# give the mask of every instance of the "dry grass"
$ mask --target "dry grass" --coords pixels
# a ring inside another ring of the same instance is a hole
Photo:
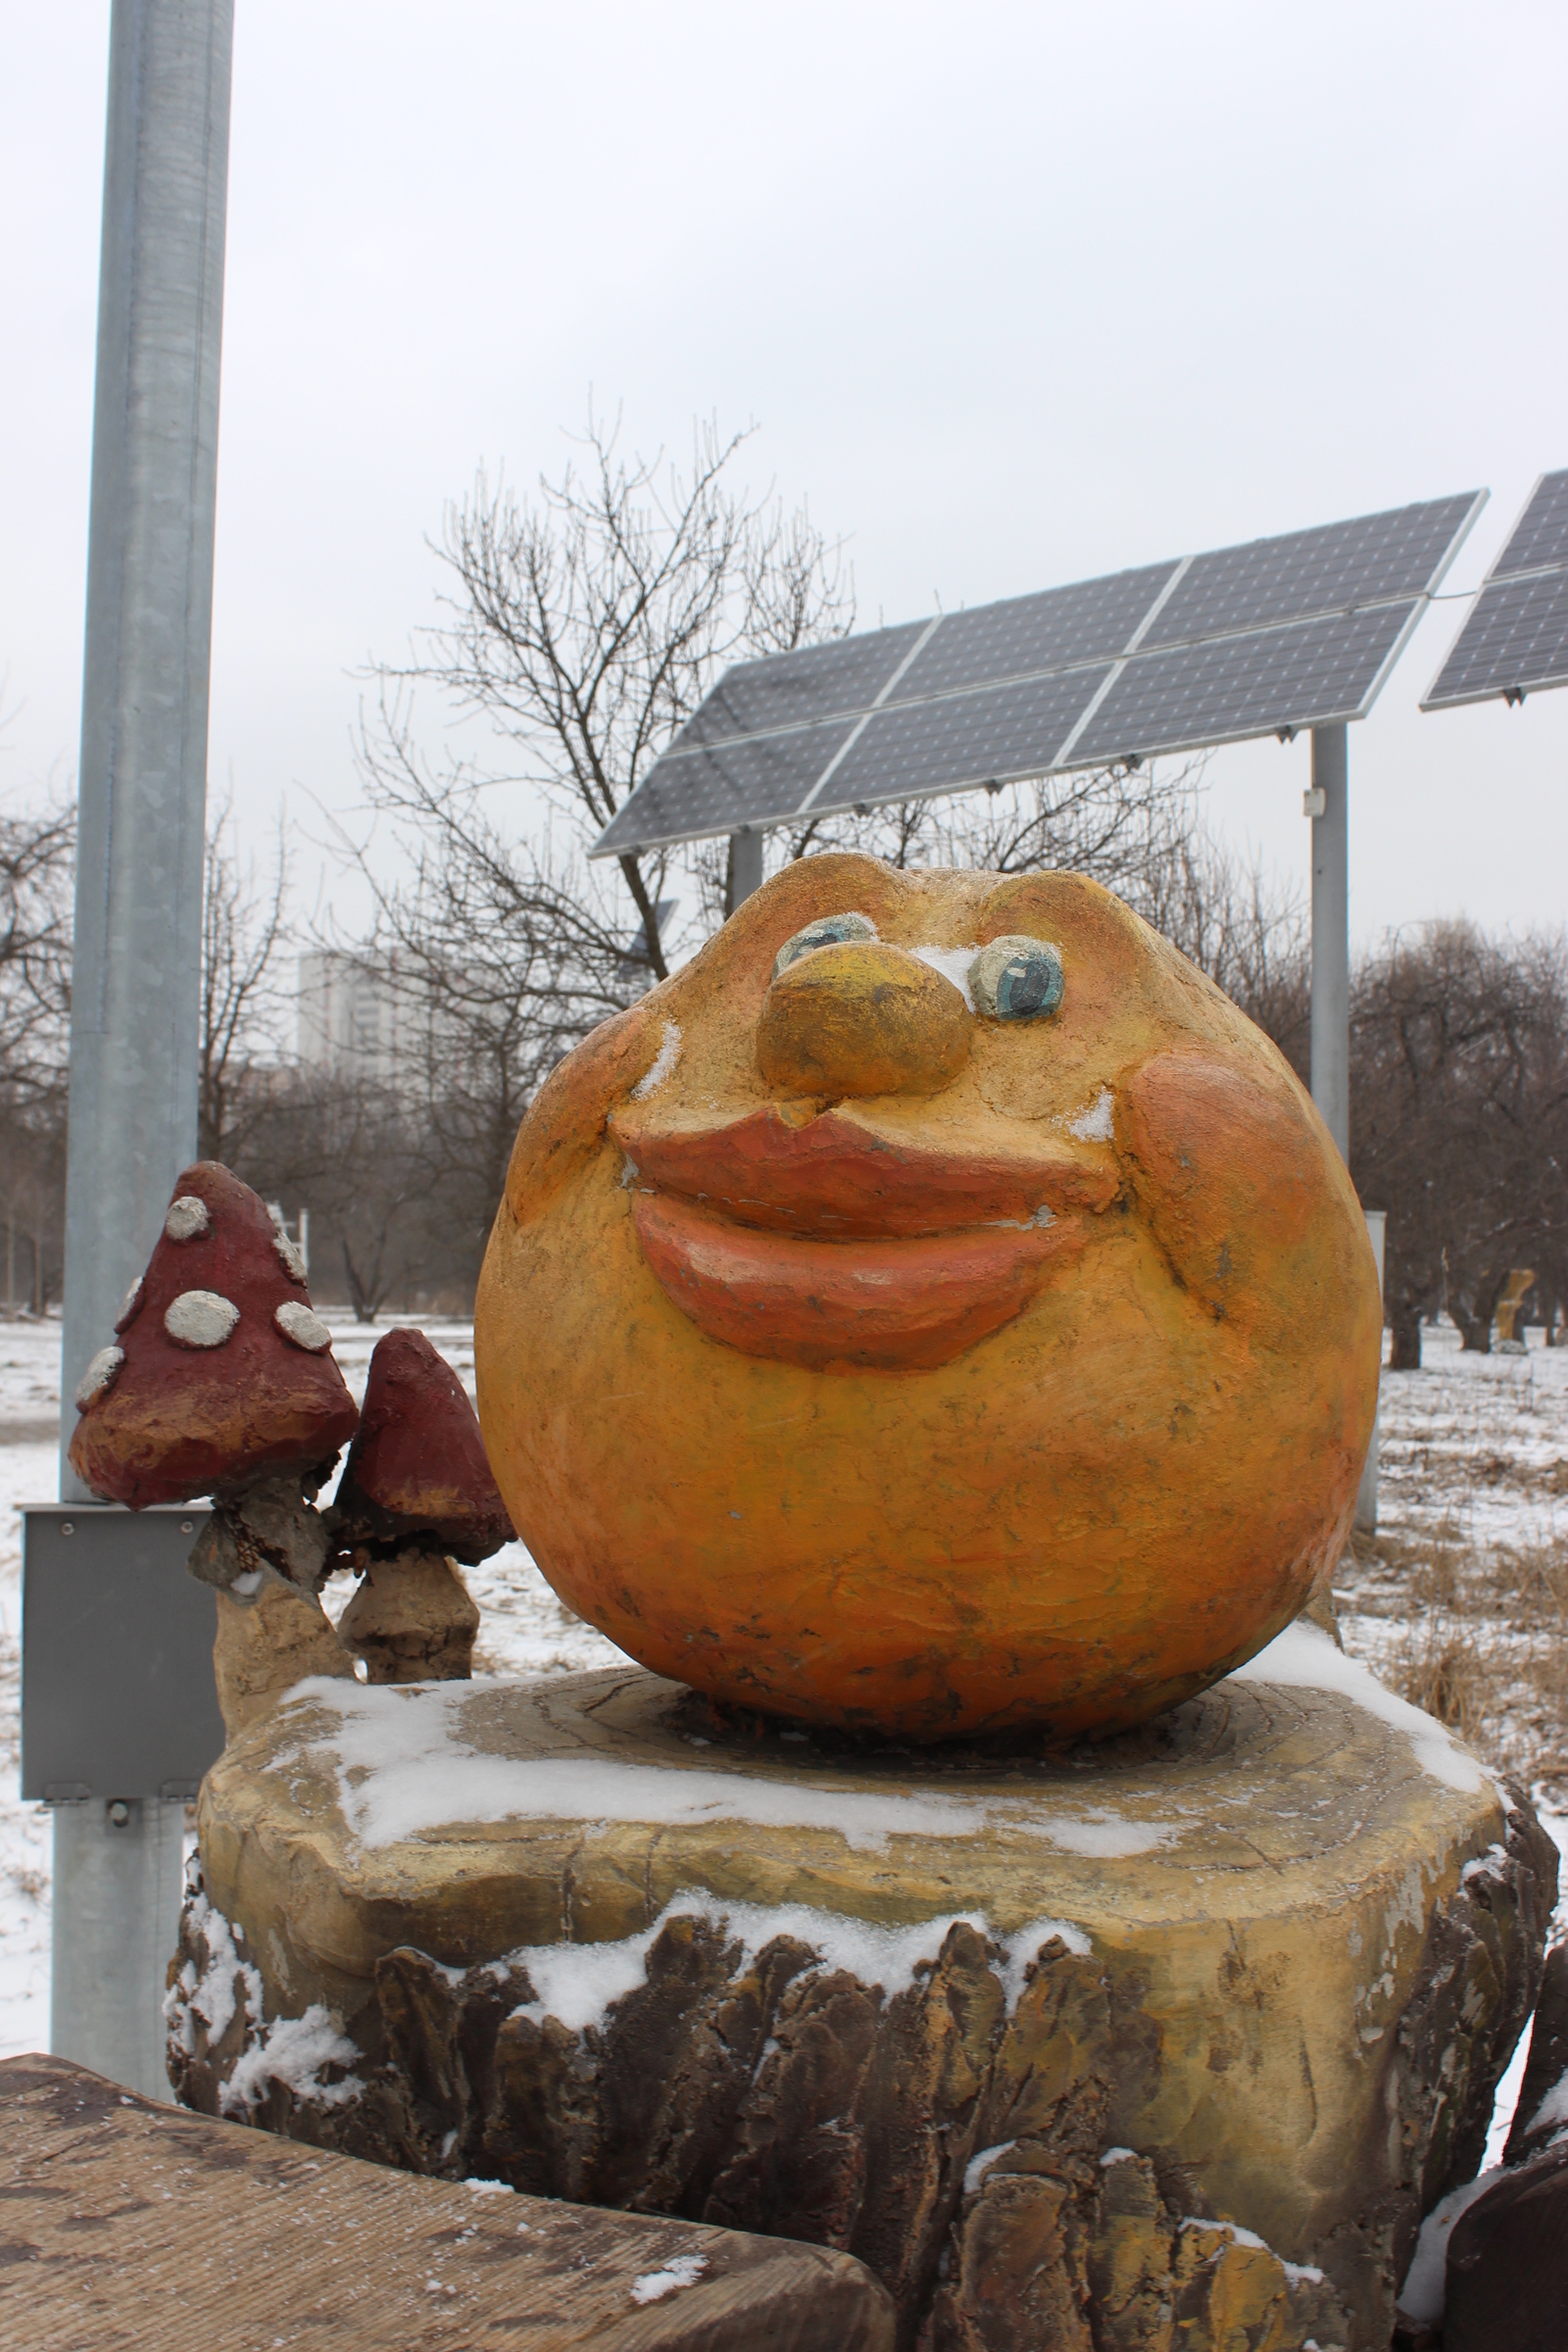
[[[1394,1688],[1454,1730],[1491,1764],[1560,1797],[1568,1794],[1568,1537],[1536,1544],[1476,1546],[1465,1538],[1460,1520],[1450,1515],[1425,1537],[1389,1536],[1348,1550],[1335,1585],[1349,1646],[1367,1656]]]
[[[1491,1666],[1469,1630],[1434,1619],[1418,1636],[1410,1632],[1391,1659],[1390,1679],[1399,1694],[1437,1718],[1472,1745],[1482,1741],[1494,1680]]]

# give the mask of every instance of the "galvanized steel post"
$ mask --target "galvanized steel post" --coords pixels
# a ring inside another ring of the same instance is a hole
[[[87,1361],[110,1337],[121,1299],[151,1250],[174,1175],[195,1154],[208,699],[233,0],[115,0],[112,19],[89,534],[66,1229],[62,1499],[85,1496],[63,1452],[74,1416],[70,1396]],[[52,2046],[148,2091],[162,2086],[157,2017],[163,1960],[172,1948],[183,1808],[127,1791],[124,1803],[93,1800],[57,1819]]]
[[[1340,724],[1314,727],[1311,733],[1311,792],[1312,819],[1310,1060],[1312,1097],[1343,1157],[1348,1159],[1348,970],[1347,757],[1347,727]]]
[[[730,888],[731,910],[736,909],[761,886],[763,871],[763,837],[760,830],[743,828],[730,835]]]
[[[1373,1428],[1359,1485],[1353,1522],[1356,1533],[1376,1536],[1378,1523],[1379,1443],[1379,1416],[1375,1415]],[[1385,1266],[1386,1211],[1366,1210],[1364,1214],[1376,1265],[1380,1301],[1385,1295]]]
[[[1348,750],[1345,724],[1313,727],[1311,738],[1311,784],[1307,798],[1312,819],[1310,1065],[1312,1097],[1344,1159],[1349,1160],[1349,1029],[1348,806]],[[1359,1487],[1355,1522],[1361,1533],[1376,1532],[1379,1431],[1375,1420]],[[1367,1215],[1381,1292],[1383,1277],[1383,1213]]]

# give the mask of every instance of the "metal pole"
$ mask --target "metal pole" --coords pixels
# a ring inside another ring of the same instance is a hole
[[[170,2097],[161,2008],[165,1972],[176,1940],[182,1882],[184,1805],[153,1797],[55,1805],[53,1848],[52,2049],[103,2075],[153,2097]]]
[[[1353,1523],[1356,1533],[1375,1535],[1377,1530],[1379,1454],[1379,1415],[1375,1414],[1373,1429],[1359,1486]],[[1380,1301],[1384,1294],[1385,1272],[1386,1213],[1380,1210],[1365,1210],[1364,1215],[1376,1265]]]
[[[763,843],[761,831],[744,829],[730,835],[731,911],[762,886]]]
[[[202,885],[218,417],[233,0],[115,0],[112,22],[88,560],[66,1226],[62,1500],[84,1498],[63,1451],[75,1416],[70,1398],[86,1361],[109,1338],[121,1298],[147,1259],[175,1174],[195,1153]],[[148,2092],[165,2087],[157,2025],[164,1960],[174,1942],[182,1806],[150,1801],[94,1802],[56,1815],[52,2047]]]
[[[1345,1161],[1349,1159],[1349,1021],[1348,819],[1348,748],[1345,724],[1314,727],[1311,736],[1311,784],[1305,800],[1312,822],[1310,1060],[1312,1097]],[[1358,1492],[1354,1522],[1360,1533],[1376,1532],[1379,1434],[1375,1420]],[[1383,1281],[1383,1213],[1371,1212],[1366,1218],[1376,1259],[1380,1294]]]
[[[1310,1061],[1312,1097],[1344,1159],[1348,1160],[1349,1103],[1347,728],[1341,724],[1315,727],[1311,731],[1311,788],[1307,798],[1312,824]]]

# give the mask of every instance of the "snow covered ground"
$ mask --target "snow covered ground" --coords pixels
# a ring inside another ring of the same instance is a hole
[[[1379,1536],[1348,1554],[1337,1581],[1346,1644],[1401,1691],[1448,1720],[1487,1759],[1530,1785],[1558,1842],[1568,1844],[1568,1348],[1487,1358],[1461,1353],[1456,1333],[1446,1327],[1426,1332],[1424,1371],[1384,1378]],[[0,1323],[0,2054],[48,2046],[48,1816],[16,1798],[20,1686],[20,1546],[15,1505],[56,1494],[59,1324]],[[481,1674],[569,1672],[617,1661],[619,1651],[562,1606],[518,1544],[466,1575],[484,1616],[475,1666]],[[329,1316],[345,1377],[359,1396],[377,1331]],[[471,1325],[426,1319],[428,1336],[472,1388]],[[1506,2122],[1524,2052],[1498,2099],[1499,2128]],[[346,1579],[328,1596],[346,1603]]]
[[[1553,1807],[1568,1807],[1568,1349],[1531,1346],[1524,1356],[1463,1354],[1451,1326],[1424,1333],[1424,1370],[1383,1376],[1379,1527],[1375,1541],[1356,1539],[1335,1578],[1346,1644],[1408,1696],[1457,1728],[1488,1759],[1543,1792]]]

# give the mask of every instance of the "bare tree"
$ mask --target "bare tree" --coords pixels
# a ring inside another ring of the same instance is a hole
[[[449,511],[438,553],[447,571],[438,625],[417,635],[408,661],[377,666],[358,743],[370,833],[339,842],[368,886],[377,914],[369,942],[331,941],[400,994],[404,1098],[416,1092],[428,1185],[467,1237],[476,1268],[521,1111],[550,1066],[598,1021],[629,1002],[733,910],[734,875],[726,842],[626,858],[606,872],[584,855],[730,663],[839,636],[852,625],[854,605],[841,548],[799,512],[734,487],[744,437],[699,429],[686,468],[621,456],[618,429],[591,416],[576,459],[529,501],[479,478],[469,499]],[[1200,766],[1119,764],[1098,771],[808,820],[767,837],[769,866],[830,848],[858,847],[902,866],[949,864],[1010,872],[1054,864],[1095,875],[1169,930],[1266,1024],[1283,1031],[1305,1016],[1298,917],[1276,906],[1255,873],[1243,882],[1200,825]],[[458,723],[482,730],[486,750],[431,757],[416,728],[416,705],[433,691]],[[663,920],[679,887],[681,918],[668,939]],[[622,881],[638,921],[627,925]]]
[[[62,1077],[68,1046],[75,836],[75,807],[53,795],[40,810],[0,810],[0,1095],[15,1103],[57,1089]]]
[[[200,1158],[231,1161],[242,1150],[245,1117],[253,1105],[257,1058],[278,1059],[282,1002],[278,964],[290,937],[284,911],[288,887],[287,840],[283,816],[279,813],[272,875],[259,886],[253,862],[242,869],[235,842],[231,793],[209,818],[205,850],[201,1012],[198,1086],[198,1149]]]
[[[1396,1370],[1419,1367],[1421,1319],[1446,1307],[1460,1328],[1464,1348],[1487,1352],[1495,1301],[1511,1268],[1528,1264],[1550,1285],[1560,1284],[1568,1244],[1568,947],[1562,938],[1490,939],[1469,924],[1449,922],[1396,936],[1358,969],[1352,985],[1351,1169],[1363,1198],[1381,1200],[1389,1209],[1387,1294]]]
[[[375,714],[362,730],[362,767],[372,808],[424,821],[430,793],[457,787],[471,811],[477,794],[500,783],[530,788],[567,824],[570,846],[557,867],[548,831],[524,863],[525,896],[536,904],[542,885],[574,902],[606,937],[617,928],[600,883],[572,865],[575,855],[611,821],[727,663],[842,634],[854,623],[853,588],[838,545],[770,495],[756,501],[734,482],[735,460],[750,436],[698,427],[688,468],[620,454],[620,428],[590,414],[579,459],[527,502],[480,476],[470,497],[449,512],[439,552],[449,575],[442,624],[422,634],[409,662],[378,667]],[[410,795],[408,694],[426,686],[487,726],[506,762],[502,767],[458,767]],[[670,861],[660,853],[623,857],[618,869],[640,919],[641,954],[656,980],[669,969],[657,914]],[[613,961],[632,951],[622,932]]]
[[[75,825],[74,807],[53,793],[40,809],[0,810],[0,1216],[4,1222],[6,1311],[24,1304],[40,1315],[58,1291],[61,1262]]]
[[[1204,820],[1196,788],[1186,807],[1178,800],[1155,811],[1141,845],[1134,844],[1130,871],[1116,886],[1141,914],[1214,981],[1276,1044],[1304,1083],[1310,1083],[1310,947],[1308,918],[1298,891],[1266,874],[1257,858],[1247,863],[1214,835]]]
[[[843,632],[854,612],[843,556],[800,510],[749,496],[732,478],[747,436],[699,429],[687,468],[620,455],[617,429],[591,416],[577,459],[527,502],[480,478],[470,498],[448,514],[440,554],[449,573],[440,625],[421,635],[408,663],[381,665],[361,730],[360,764],[373,828],[358,840],[339,827],[339,848],[365,878],[377,912],[369,941],[326,940],[399,996],[402,1098],[417,1100],[425,1191],[441,1200],[476,1270],[518,1121],[542,1077],[590,1028],[668,973],[671,860],[663,855],[626,858],[607,872],[589,866],[584,854],[728,662]],[[433,687],[459,720],[483,722],[490,757],[431,760],[415,735],[415,696]],[[497,802],[514,808],[520,788],[537,812],[531,828],[503,830]],[[688,926],[702,927],[700,897],[687,883]],[[371,1291],[368,1253],[353,1278]],[[627,924],[622,881],[638,919]]]

